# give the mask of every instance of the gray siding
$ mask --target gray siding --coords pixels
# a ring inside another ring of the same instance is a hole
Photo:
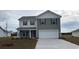
[[[57,19],[57,24],[51,24],[51,20],[50,19],[46,19],[46,24],[40,24],[40,19],[38,19],[37,22],[37,26],[39,30],[42,29],[56,29],[60,28],[60,24],[59,26],[60,22],[59,24],[60,20],[61,19]]]

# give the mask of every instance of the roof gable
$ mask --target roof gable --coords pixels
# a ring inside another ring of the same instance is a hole
[[[46,11],[42,13],[37,16],[39,18],[60,18],[61,16],[49,10]]]

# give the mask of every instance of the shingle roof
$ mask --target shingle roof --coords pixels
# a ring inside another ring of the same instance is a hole
[[[37,16],[23,16],[18,20],[28,18],[33,18]]]
[[[56,13],[49,10],[47,10],[43,12],[38,14],[39,15],[29,16],[23,16],[18,20],[25,18],[33,18],[37,16],[39,16],[44,13],[46,12],[50,12],[56,15],[57,16],[62,17],[58,14],[56,14]]]
[[[16,29],[19,30],[21,30],[28,29],[26,30],[31,29],[36,29],[36,27],[26,27],[28,28],[24,27],[20,27]]]

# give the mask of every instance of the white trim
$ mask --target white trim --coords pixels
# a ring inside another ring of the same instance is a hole
[[[29,30],[29,36],[31,39],[31,30]]]

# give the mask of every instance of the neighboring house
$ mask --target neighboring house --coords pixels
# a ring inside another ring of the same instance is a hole
[[[17,36],[17,32],[13,32],[12,34],[11,32],[11,36]]]
[[[72,31],[72,36],[79,37],[79,29]]]
[[[1,27],[0,28],[0,37],[4,37],[11,36],[11,32],[6,30]]]
[[[72,35],[72,32],[67,32],[69,33],[61,33],[61,35]]]
[[[19,19],[19,28],[17,28],[17,37],[28,37],[33,38],[31,37],[42,38],[46,38],[44,39],[49,38],[59,38],[60,36],[60,20],[61,16],[51,11],[48,10],[36,16],[24,16]]]
[[[72,36],[72,32],[68,32],[66,33],[61,33],[61,37],[65,37],[63,36],[68,37]]]

